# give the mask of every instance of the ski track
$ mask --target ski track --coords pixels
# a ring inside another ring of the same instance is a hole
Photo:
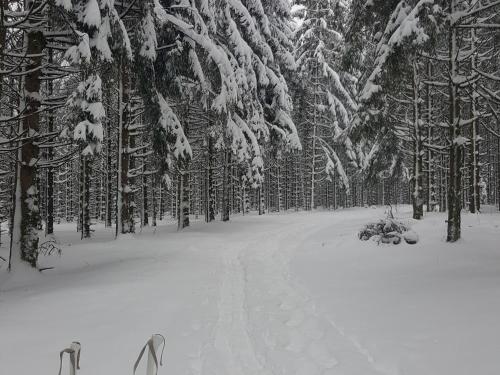
[[[294,250],[306,245],[307,239],[322,228],[304,222],[259,234],[259,240],[248,238],[239,249],[228,249],[223,246],[220,273],[219,298],[217,305],[218,315],[213,322],[206,321],[211,333],[192,356],[191,375],[372,375],[394,375],[393,371],[386,370],[378,364],[370,352],[355,338],[348,335],[342,327],[331,318],[321,313],[307,291],[290,277],[289,265]],[[281,243],[291,244],[290,237],[297,240],[295,248],[284,248]]]

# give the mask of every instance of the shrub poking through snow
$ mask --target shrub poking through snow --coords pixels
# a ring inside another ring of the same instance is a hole
[[[62,252],[62,249],[60,248],[55,240],[51,239],[43,243],[39,246],[38,253],[45,256],[49,256],[56,255],[61,256]]]
[[[418,241],[418,236],[415,232],[410,230],[406,225],[392,218],[388,217],[377,222],[368,224],[359,232],[358,236],[360,240],[365,241],[371,239],[379,243],[384,243],[388,244],[391,243],[396,245],[401,243],[403,238],[409,244],[416,244]]]

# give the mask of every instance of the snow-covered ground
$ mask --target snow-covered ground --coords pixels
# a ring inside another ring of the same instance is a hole
[[[196,223],[183,233],[176,233],[174,225],[165,225],[113,241],[112,232],[99,227],[93,240],[80,242],[72,224],[56,226],[64,255],[43,260],[57,268],[28,278],[9,275],[0,267],[0,374],[55,374],[59,365],[59,351],[75,340],[82,342],[81,375],[129,375],[141,347],[152,333],[165,334],[167,341],[163,366],[158,374],[187,375],[314,375],[318,374],[367,375],[496,375],[500,373],[500,214],[464,215],[463,240],[454,245],[444,242],[445,218],[442,214],[430,214],[420,223],[412,223],[421,240],[417,245],[380,245],[359,241],[356,236],[363,224],[384,217],[384,209],[367,208],[324,212],[236,217],[229,223]],[[400,208],[397,215],[406,219],[410,216],[408,208]]]

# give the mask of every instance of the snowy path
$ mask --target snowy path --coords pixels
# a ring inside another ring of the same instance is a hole
[[[386,375],[377,369],[374,358],[357,342],[348,336],[332,321],[318,312],[314,302],[304,288],[290,278],[289,266],[295,247],[305,246],[304,239],[325,228],[302,220],[296,223],[259,234],[260,239],[248,238],[246,245],[238,249],[232,248],[223,250],[218,316],[211,342],[204,344],[204,351],[196,356],[193,374],[262,375],[296,374],[301,375],[332,374],[369,374]]]
[[[101,228],[93,242],[79,243],[72,228],[58,227],[65,248],[63,257],[50,259],[57,269],[29,280],[12,280],[0,269],[0,361],[3,374],[25,373],[54,374],[58,367],[58,353],[74,339],[83,342],[81,375],[119,375],[129,373],[140,348],[151,333],[163,333],[167,338],[165,365],[158,374],[173,375],[443,375],[497,374],[500,367],[500,326],[496,323],[500,310],[500,253],[497,247],[500,215],[465,217],[464,234],[468,239],[454,246],[446,245],[436,227],[445,225],[442,216],[431,216],[415,227],[422,237],[420,245],[382,246],[358,242],[355,234],[362,224],[383,215],[383,210],[359,209],[345,211],[237,217],[230,223],[196,223],[183,233],[177,233],[173,226],[160,227],[157,231],[111,241],[112,235]],[[470,247],[480,238],[483,247]]]
[[[239,253],[234,251],[234,249],[230,249],[223,254],[223,274],[220,289],[220,295],[218,303],[218,319],[215,329],[214,346],[220,360],[219,364],[220,366],[219,373],[239,375],[252,374],[266,374],[267,372],[257,358],[253,344],[251,340],[248,325],[244,289],[245,283],[242,266],[239,259]]]
[[[306,239],[312,238],[319,229],[317,225],[305,222],[288,226],[285,231],[259,242],[258,246],[248,248],[244,256],[244,260],[247,282],[245,286],[248,299],[250,321],[253,325],[253,335],[257,347],[263,348],[261,355],[265,358],[265,362],[273,374],[295,374],[299,375],[332,374],[381,374],[374,365],[374,360],[331,321],[318,311],[315,302],[304,288],[291,278],[289,267],[295,249],[307,246]]]

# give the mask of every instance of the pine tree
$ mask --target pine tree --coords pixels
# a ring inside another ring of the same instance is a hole
[[[330,182],[335,174],[339,175],[344,188],[348,189],[349,185],[346,169],[339,156],[339,144],[350,150],[350,141],[345,131],[357,106],[353,99],[346,82],[351,78],[347,72],[339,73],[344,39],[341,28],[343,23],[344,11],[342,2],[320,1],[297,2],[304,7],[304,15],[301,26],[296,30],[296,57],[302,84],[298,87],[299,95],[303,95],[303,106],[298,106],[296,110],[306,114],[303,124],[304,149],[309,178],[308,189],[309,200],[307,206],[310,210],[316,207],[318,182],[327,176]]]

